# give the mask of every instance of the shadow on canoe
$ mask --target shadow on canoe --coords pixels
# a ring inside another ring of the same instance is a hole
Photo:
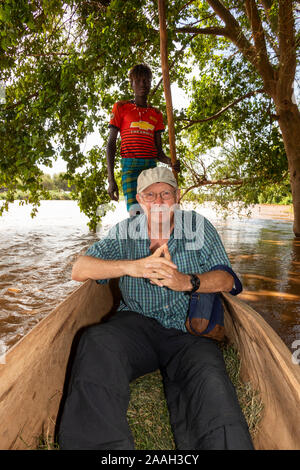
[[[4,364],[0,364],[0,418],[1,422],[0,441],[0,449],[35,449],[38,435],[53,436],[60,417],[63,401],[63,391],[68,379],[73,355],[83,328],[106,318],[114,312],[119,298],[116,282],[105,285],[99,285],[95,282],[87,281],[69,296],[6,353]],[[262,417],[254,441],[256,449],[298,449],[300,445],[300,373],[298,365],[293,364],[291,353],[280,338],[258,313],[237,297],[223,293],[225,308],[225,329],[229,342],[234,344],[239,353],[241,361],[241,375],[244,381],[250,382],[253,389],[259,392],[263,405]]]

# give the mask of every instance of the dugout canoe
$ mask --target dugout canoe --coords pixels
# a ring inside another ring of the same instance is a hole
[[[70,295],[42,320],[1,358],[0,371],[0,449],[35,449],[40,436],[53,436],[62,398],[66,374],[77,338],[84,327],[98,322],[106,315],[113,311],[117,294],[115,284],[99,285],[92,281],[87,281]],[[224,294],[226,335],[237,347],[241,357],[243,379],[251,382],[254,389],[259,391],[264,405],[263,414],[255,440],[255,448],[260,449],[300,449],[300,377],[299,366],[292,363],[292,354],[275,332],[256,311],[241,300],[228,294]]]

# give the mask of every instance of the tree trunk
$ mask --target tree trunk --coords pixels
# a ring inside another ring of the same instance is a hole
[[[296,104],[286,103],[282,102],[278,104],[275,99],[276,110],[279,117],[279,123],[288,161],[293,202],[294,214],[294,224],[293,229],[296,237],[300,237],[300,113]]]

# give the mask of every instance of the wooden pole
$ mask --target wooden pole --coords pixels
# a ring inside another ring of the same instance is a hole
[[[160,47],[161,63],[166,104],[169,138],[170,153],[172,164],[176,163],[176,150],[175,139],[174,122],[172,101],[172,97],[171,93],[169,71],[168,58],[167,35],[166,23],[165,0],[158,0],[158,5],[160,28]],[[177,173],[173,168],[173,173],[177,180]]]

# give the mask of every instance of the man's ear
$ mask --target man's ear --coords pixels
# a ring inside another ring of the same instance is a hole
[[[176,194],[176,203],[179,203],[180,197],[180,193],[181,193],[180,189],[177,189]]]

